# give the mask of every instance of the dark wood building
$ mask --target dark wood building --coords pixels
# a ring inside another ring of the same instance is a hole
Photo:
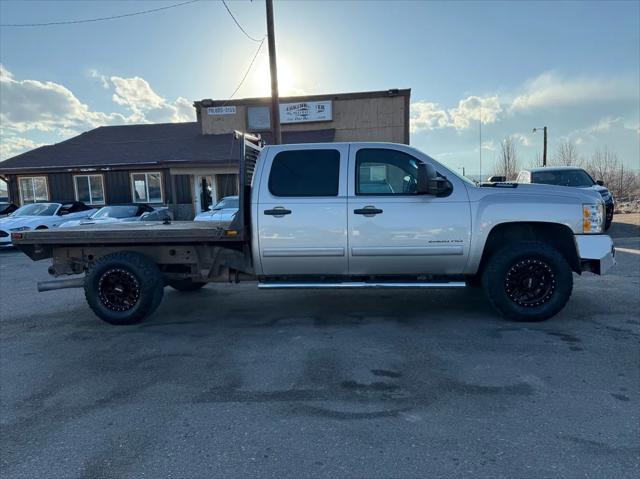
[[[0,163],[0,177],[7,182],[10,201],[20,205],[31,202],[78,200],[96,206],[121,203],[142,202],[170,207],[176,219],[192,219],[195,212],[204,211],[211,204],[228,195],[237,194],[237,168],[241,146],[232,133],[203,135],[198,122],[182,123],[131,125],[100,127],[60,143],[34,149]],[[302,132],[288,132],[283,141],[295,143],[334,141],[334,129]]]

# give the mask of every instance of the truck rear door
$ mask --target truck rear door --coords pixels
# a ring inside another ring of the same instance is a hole
[[[348,273],[347,246],[346,176],[348,159],[348,144],[304,145],[297,148],[271,146],[262,166],[256,213],[258,247],[263,275],[340,275]]]

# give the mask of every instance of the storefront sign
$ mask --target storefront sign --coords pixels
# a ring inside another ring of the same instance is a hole
[[[207,114],[210,115],[229,115],[236,114],[236,106],[221,106],[217,107],[208,107],[207,110]]]
[[[328,121],[332,121],[332,102],[330,101],[305,102],[289,103],[280,103],[280,119],[282,124],[293,123]]]

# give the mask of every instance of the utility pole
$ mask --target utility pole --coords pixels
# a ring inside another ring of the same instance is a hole
[[[547,166],[547,126],[542,127],[544,128],[533,128],[533,132],[535,133],[537,131],[541,129],[543,130],[543,160],[543,166]]]
[[[281,136],[279,107],[279,102],[278,83],[277,70],[276,51],[274,31],[273,10],[273,0],[266,0],[267,31],[271,84],[271,101],[272,99],[271,115],[273,138],[274,144],[282,144]]]
[[[543,131],[544,140],[543,141],[544,144],[543,149],[543,166],[547,167],[547,126],[544,126]]]
[[[480,102],[480,108],[479,129],[479,169],[480,183],[482,183],[482,105]],[[463,175],[464,177],[464,172]]]

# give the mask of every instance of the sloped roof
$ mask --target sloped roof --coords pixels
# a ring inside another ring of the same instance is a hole
[[[143,124],[99,127],[62,142],[38,148],[0,162],[0,173],[35,170],[53,170],[83,168],[114,167],[185,163],[205,163],[209,164],[224,163],[238,159],[238,151],[231,147],[234,143],[233,134],[201,135],[198,122],[183,123]],[[331,142],[335,136],[335,129],[325,130],[283,132],[283,143]],[[271,134],[262,136],[269,142]]]

